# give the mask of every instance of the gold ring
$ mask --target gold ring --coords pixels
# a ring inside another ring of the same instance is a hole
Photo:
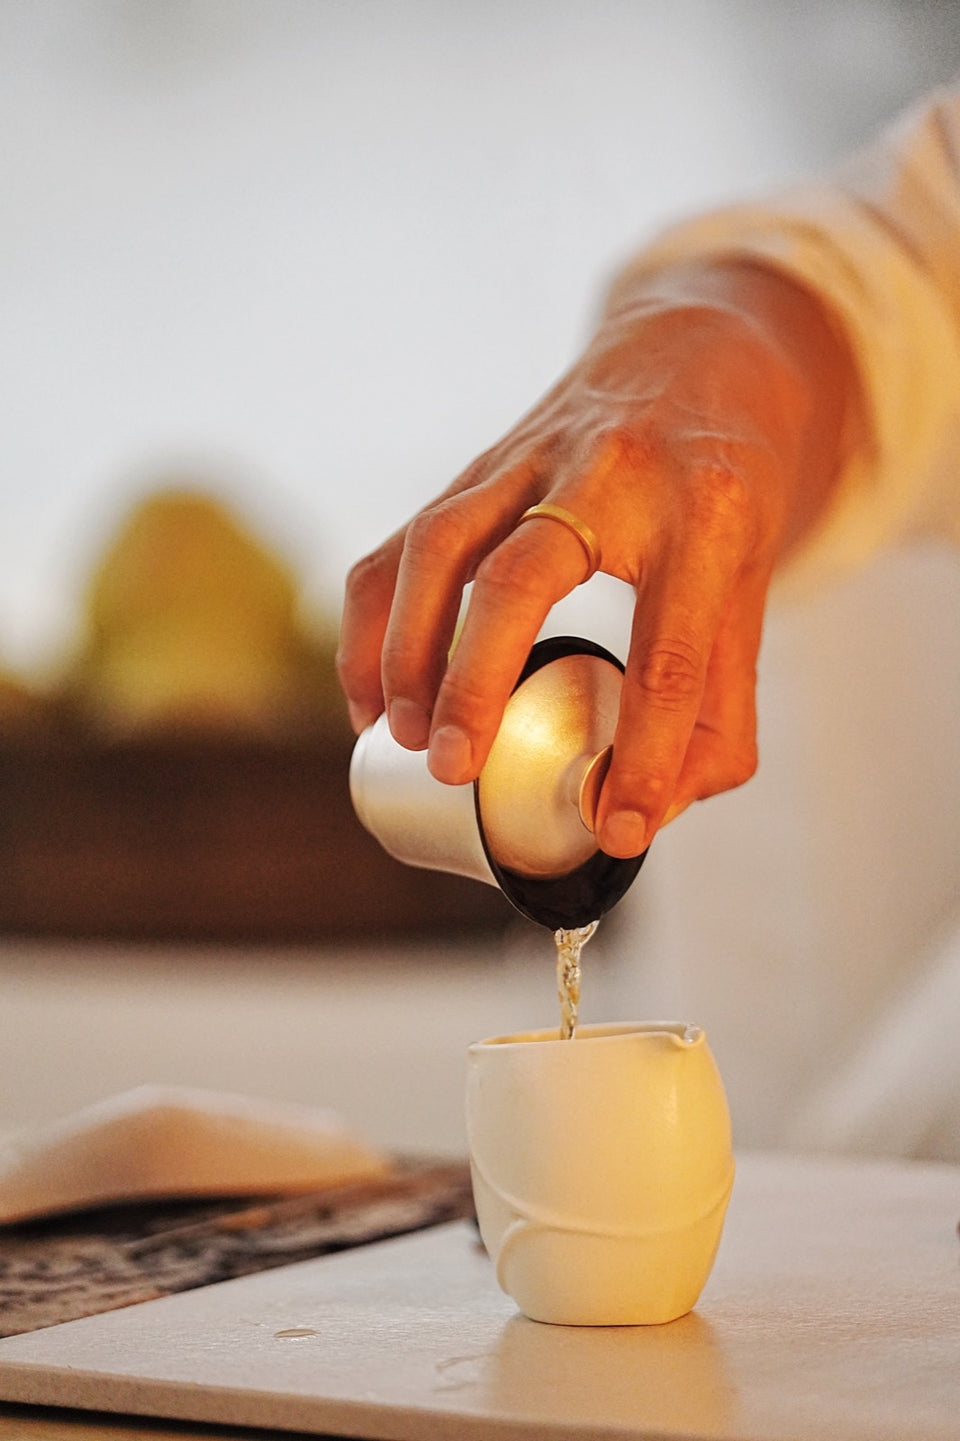
[[[598,570],[600,563],[600,553],[599,544],[593,530],[584,522],[562,507],[548,502],[544,502],[530,507],[520,517],[517,526],[530,519],[544,518],[558,522],[575,535],[583,547],[588,563],[588,573],[584,580],[588,579]]]

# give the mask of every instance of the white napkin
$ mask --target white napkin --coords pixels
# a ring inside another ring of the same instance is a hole
[[[178,1086],[143,1086],[104,1100],[52,1123],[25,1129],[0,1143],[0,1223],[10,1223],[58,1212],[146,1198],[283,1193],[315,1189],[380,1177],[390,1170],[389,1160],[349,1134],[336,1116],[327,1111]]]

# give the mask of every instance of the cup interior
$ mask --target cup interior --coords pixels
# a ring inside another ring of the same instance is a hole
[[[639,1035],[668,1033],[683,1045],[693,1046],[703,1041],[704,1033],[699,1024],[684,1022],[649,1022],[645,1023],[606,1023],[579,1025],[572,1040],[561,1039],[557,1028],[540,1029],[492,1037],[476,1042],[470,1049],[503,1046],[539,1045],[553,1043],[569,1046],[594,1041]]]

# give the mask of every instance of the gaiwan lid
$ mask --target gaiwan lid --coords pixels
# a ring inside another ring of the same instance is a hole
[[[597,802],[611,756],[624,670],[620,661],[603,647],[584,639],[568,636],[545,639],[535,644],[508,703],[491,751],[474,787],[477,822],[483,848],[494,877],[511,903],[530,919],[553,930],[578,928],[598,919],[621,899],[640,869],[646,854],[626,859],[611,857],[599,849],[593,831]]]

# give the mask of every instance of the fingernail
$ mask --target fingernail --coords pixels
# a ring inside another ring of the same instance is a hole
[[[472,747],[468,736],[458,726],[446,725],[435,731],[430,741],[428,760],[429,769],[436,779],[452,784],[459,784],[471,779]]]
[[[647,820],[642,814],[634,811],[620,811],[610,815],[602,826],[599,838],[601,847],[607,854],[620,858],[632,858],[644,851],[647,831]]]
[[[347,703],[350,722],[354,732],[358,735],[369,726],[373,724],[378,717],[378,713],[349,700]]]
[[[388,710],[388,720],[391,733],[397,742],[408,749],[419,750],[426,748],[429,739],[430,717],[427,711],[414,701],[404,698],[396,698],[390,702]]]

